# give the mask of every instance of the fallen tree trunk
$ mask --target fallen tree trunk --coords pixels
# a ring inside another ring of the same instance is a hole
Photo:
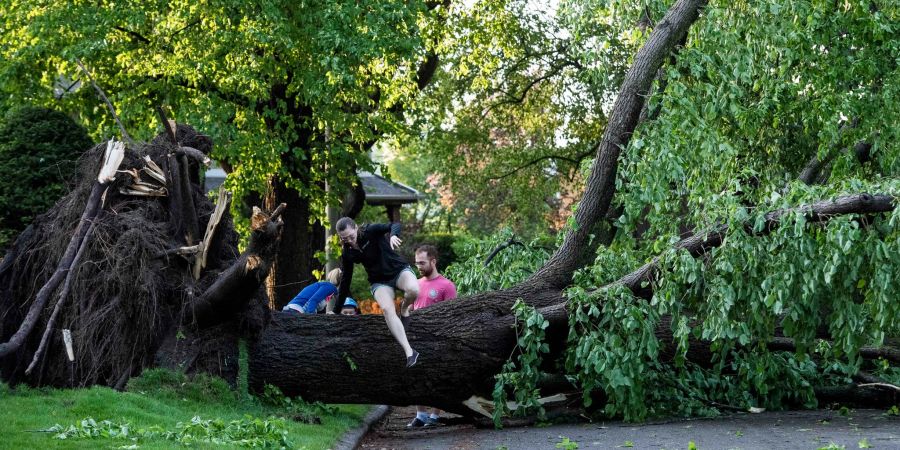
[[[307,400],[335,403],[391,404],[395,405],[426,404],[463,415],[477,415],[490,408],[496,375],[513,353],[516,343],[515,319],[509,309],[518,297],[535,306],[552,304],[542,309],[551,323],[547,331],[552,355],[562,355],[568,330],[564,296],[555,290],[528,291],[517,288],[440,303],[425,310],[413,312],[408,333],[411,345],[421,353],[419,364],[406,370],[402,351],[387,329],[381,316],[354,316],[297,315],[275,312],[268,326],[250,348],[249,380],[252,390],[262,391],[267,383],[276,386],[289,396],[298,395]],[[820,389],[823,403],[844,401],[856,404],[882,405],[891,400],[870,401],[877,389],[837,389]],[[659,362],[669,363],[675,359],[676,349],[670,318],[664,318],[657,326],[656,336],[660,343]],[[714,354],[708,341],[690,339],[686,359],[701,366],[710,367]],[[890,348],[866,349],[860,354],[865,358],[889,357],[898,351]],[[792,351],[787,340],[779,339],[772,343],[772,350]],[[554,395],[558,390],[541,390],[542,396]],[[556,389],[570,391],[572,387],[557,383]]]
[[[547,305],[565,301],[558,290],[531,291],[525,288],[516,288],[438,304],[425,310],[413,312],[407,334],[411,344],[420,354],[419,364],[406,370],[403,352],[389,332],[382,316],[355,316],[295,315],[276,312],[269,324],[250,349],[249,381],[252,388],[261,392],[265,384],[277,385],[286,395],[299,395],[306,399],[327,402],[406,405],[411,404],[427,404],[467,415],[473,412],[463,403],[473,397],[489,398],[494,385],[494,376],[511,354],[516,338],[510,308],[517,298],[526,298],[532,304]]]

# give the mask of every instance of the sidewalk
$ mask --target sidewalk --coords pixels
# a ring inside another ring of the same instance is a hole
[[[884,410],[852,410],[845,416],[830,410],[775,412],[756,414],[743,413],[711,419],[676,420],[638,425],[619,422],[589,423],[502,429],[479,429],[470,424],[408,430],[404,427],[412,416],[414,408],[395,408],[392,412],[376,423],[358,448],[369,450],[394,449],[466,449],[514,450],[525,449],[554,449],[566,438],[577,443],[579,449],[593,448],[602,449],[630,448],[639,449],[688,449],[692,440],[698,450],[717,449],[765,450],[774,449],[817,449],[835,444],[834,448],[859,449],[868,445],[875,449],[900,449],[900,418],[886,416]]]

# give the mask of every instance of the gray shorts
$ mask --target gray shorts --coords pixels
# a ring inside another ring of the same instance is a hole
[[[410,272],[415,278],[416,274],[413,271],[410,266],[407,266],[398,273],[394,278],[387,282],[381,283],[375,283],[371,284],[371,292],[374,297],[374,295],[376,290],[381,287],[389,287],[396,290],[397,288],[397,282],[399,278],[403,272]]]

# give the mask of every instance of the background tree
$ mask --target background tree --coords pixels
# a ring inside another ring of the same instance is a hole
[[[0,121],[0,248],[5,250],[19,232],[25,229],[37,215],[45,211],[65,194],[66,187],[77,167],[75,163],[85,149],[90,147],[92,143],[85,130],[63,113],[43,108],[23,107],[9,111]]]
[[[398,156],[390,166],[404,182],[417,183],[419,189],[436,191],[445,210],[441,222],[451,221],[476,233],[491,232],[501,225],[510,225],[519,235],[531,236],[540,232],[561,230],[583,188],[590,157],[606,122],[606,113],[627,67],[628,59],[640,43],[641,31],[636,25],[641,17],[617,17],[616,6],[585,2],[562,2],[549,4],[525,0],[485,1],[455,5],[446,23],[448,37],[438,47],[443,66],[417,108],[419,128],[397,144]],[[424,167],[429,180],[408,167]]]
[[[146,124],[156,123],[155,106],[166,105],[178,121],[193,124],[217,141],[215,157],[230,174],[225,186],[246,202],[235,202],[236,207],[261,203],[255,200],[267,195],[269,205],[287,202],[284,237],[272,280],[277,304],[286,303],[295,292],[299,282],[308,281],[317,262],[313,255],[324,247],[323,229],[316,222],[324,218],[326,203],[339,203],[345,191],[325,192],[324,185],[349,187],[356,180],[355,169],[372,167],[366,151],[378,138],[403,126],[401,112],[430,77],[437,60],[428,57],[442,12],[439,3],[327,2],[153,2],[44,2],[10,1],[1,5],[0,84],[4,105],[27,101],[75,112],[97,140],[114,132],[115,126],[90,89],[78,89],[78,82],[62,83],[68,93],[57,99],[52,91],[57,80],[82,80],[74,60],[82,59],[115,104],[127,127],[141,140],[153,136]],[[331,135],[325,144],[326,129]]]

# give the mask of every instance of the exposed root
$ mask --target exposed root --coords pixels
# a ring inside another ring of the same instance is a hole
[[[56,306],[38,305],[39,319],[36,326],[43,333],[34,333],[25,340],[19,349],[0,359],[0,375],[8,382],[63,386],[69,384],[69,369],[65,350],[52,331],[44,333],[47,328],[72,330],[75,355],[75,380],[78,385],[104,384],[114,386],[153,363],[162,342],[181,327],[185,304],[212,285],[219,274],[237,259],[237,237],[229,216],[220,217],[215,233],[217,238],[203,250],[208,256],[205,268],[196,280],[191,276],[193,255],[172,257],[174,253],[191,253],[184,250],[184,236],[178,233],[185,217],[193,216],[199,226],[206,227],[215,207],[198,184],[200,163],[182,156],[183,167],[176,171],[167,170],[169,158],[182,147],[189,147],[205,154],[211,150],[211,141],[188,126],[178,125],[176,145],[167,138],[157,138],[151,143],[127,147],[115,181],[110,182],[104,198],[105,206],[92,221],[94,235],[81,246],[82,260],[72,265],[64,287],[66,294]],[[29,230],[21,235],[13,247],[14,253],[3,260],[0,280],[0,342],[6,342],[23,322],[39,288],[48,282],[67,249],[83,212],[107,145],[103,143],[87,151],[80,161],[80,175],[67,196],[38,218]],[[169,196],[132,196],[135,186],[150,186],[170,192],[175,182],[181,187],[179,200],[193,208],[191,212],[180,211]],[[44,353],[35,355],[43,340]],[[30,373],[25,375],[25,367],[33,361]],[[48,294],[58,290],[61,278]],[[180,179],[165,176],[175,173]]]

